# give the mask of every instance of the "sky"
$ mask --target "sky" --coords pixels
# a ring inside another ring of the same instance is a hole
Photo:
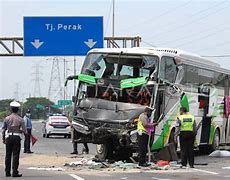
[[[140,36],[142,39],[141,46],[148,47],[160,47],[177,48],[204,56],[217,56],[230,55],[230,0],[115,0],[115,36]],[[0,0],[0,37],[23,37],[23,16],[103,16],[104,24],[104,36],[112,36],[112,0]],[[23,102],[28,97],[34,96],[36,63],[40,68],[39,80],[40,78],[41,95],[47,98],[49,86],[52,64],[52,57],[0,57],[0,99],[15,98]],[[224,67],[230,69],[230,57],[209,57],[214,61],[220,64]],[[65,58],[67,62],[67,75],[73,74],[73,61],[74,57],[60,57],[60,59]],[[77,64],[77,71],[79,73],[84,57],[76,56]],[[64,70],[63,59],[59,63],[62,85],[64,81],[63,68]],[[68,88],[68,99],[73,95],[73,86],[70,84]]]

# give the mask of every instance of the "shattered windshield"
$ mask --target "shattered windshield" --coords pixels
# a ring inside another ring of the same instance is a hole
[[[91,77],[95,77],[98,86],[91,84],[83,85],[87,88],[84,91],[82,90],[86,97],[94,97],[111,101],[125,102],[145,105],[149,105],[152,95],[153,91],[153,87],[147,87],[146,84],[147,80],[151,77],[157,75],[157,71],[158,57],[156,56],[139,55],[127,54],[110,54],[92,53],[87,56],[84,63],[81,74],[88,75]]]
[[[121,79],[133,78],[142,77],[149,77],[154,71],[156,67],[158,57],[154,56],[145,56],[135,55],[121,54],[123,55],[117,54],[98,54],[100,53],[94,54],[93,53],[88,55],[83,66],[82,73],[83,74],[94,76],[98,79],[102,78]]]

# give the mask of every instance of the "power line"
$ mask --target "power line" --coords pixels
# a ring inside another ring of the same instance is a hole
[[[143,42],[143,43],[151,46],[152,47],[157,47],[157,46],[145,41],[142,39],[141,42]]]
[[[227,55],[202,55],[202,57],[230,57],[230,54],[225,54]]]
[[[158,44],[161,46],[165,44],[174,43],[182,40],[187,39],[192,37],[192,35],[196,35],[197,33],[198,32],[193,32],[193,33],[185,35],[185,36],[178,38],[173,40],[171,39],[167,41],[163,41],[165,42]],[[223,25],[226,25],[226,21],[225,23],[222,23],[214,26],[210,28],[211,27],[209,27],[201,32],[199,32],[199,34],[206,33],[212,31],[217,29],[215,28],[218,28]],[[221,30],[226,28],[226,27],[222,28],[221,29]],[[220,30],[218,31],[216,31],[216,33],[220,31]]]
[[[204,39],[217,34],[218,32],[222,31],[223,32],[225,30],[228,30],[230,27],[228,28],[224,28],[224,29],[223,31],[222,29],[216,32],[207,34],[205,36],[199,37],[198,37],[196,41],[196,39],[191,40],[184,43],[182,43],[178,45],[177,44],[177,48],[178,46],[182,46],[187,44],[197,42],[197,40],[200,40]]]
[[[211,12],[207,14],[206,14],[203,16],[196,18],[189,22],[183,23],[185,24],[180,24],[180,25],[168,31],[164,31],[157,34],[153,36],[149,37],[150,38],[154,37],[158,37],[163,34],[166,35],[164,34],[169,34],[169,33],[182,28],[186,28],[192,24],[193,24],[212,15],[219,13],[220,11],[225,9],[230,6],[230,4],[228,4],[228,5],[221,8],[217,9],[213,12]],[[190,18],[196,15],[201,14],[200,12],[195,14],[191,16],[190,17]],[[213,6],[211,7],[206,9],[205,11],[209,10],[213,8]],[[217,3],[222,6],[224,4],[222,3]],[[169,23],[168,25],[167,23],[167,30],[168,28],[169,27],[170,27]],[[215,9],[218,6],[214,6]]]
[[[212,44],[215,46],[211,46],[204,48],[196,50],[199,52],[200,51],[206,50],[211,48],[210,47],[214,47],[217,48],[215,47],[220,47],[227,44],[230,44],[230,41],[226,41],[218,44],[214,43],[216,44]],[[212,48],[210,49],[214,49]]]
[[[159,18],[166,15],[170,13],[171,15],[173,12],[177,12],[173,10],[177,10],[186,6],[190,4],[193,0],[190,0],[180,5],[173,7],[175,8],[169,9],[168,9],[164,12],[155,17],[152,17],[146,20],[144,20],[141,22],[135,24],[131,26],[127,27],[123,29],[120,30],[125,30],[129,29],[127,30],[133,29],[133,27],[139,27],[137,26],[143,27],[141,26],[140,25],[148,23],[148,25],[150,21],[151,23],[154,19],[154,23],[157,21],[155,20],[159,20]]]

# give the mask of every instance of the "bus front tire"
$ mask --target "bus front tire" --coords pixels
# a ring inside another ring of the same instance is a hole
[[[111,142],[107,141],[106,143],[102,144],[98,144],[96,145],[96,149],[97,155],[96,155],[99,160],[112,159],[113,157],[113,147]]]

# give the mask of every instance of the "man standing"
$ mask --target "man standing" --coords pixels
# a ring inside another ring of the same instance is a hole
[[[3,135],[2,133],[3,141],[3,142],[6,146],[5,165],[5,173],[6,177],[7,177],[11,176],[11,158],[13,154],[13,157],[12,168],[13,172],[12,176],[14,177],[20,177],[23,175],[18,173],[19,160],[21,145],[21,137],[22,131],[25,135],[26,134],[26,130],[24,120],[17,114],[19,110],[20,105],[18,102],[14,101],[10,103],[12,114],[6,117],[4,120],[2,130],[3,128]]]
[[[149,139],[148,128],[153,128],[158,124],[156,123],[152,123],[151,124],[150,119],[153,109],[149,107],[146,107],[144,111],[139,117],[139,118],[137,126],[138,134],[138,138],[139,156],[139,166],[141,166],[145,167],[149,166],[146,162],[146,155],[148,151],[148,141]]]
[[[74,128],[72,124],[72,118],[68,118],[69,121],[71,125],[71,135],[73,146],[73,152],[69,153],[72,154],[78,154],[78,143],[74,141],[76,140],[74,139],[77,139],[77,135],[75,130],[74,129]],[[87,143],[83,143],[84,147],[82,151],[84,154],[88,154],[89,153],[89,149]]]
[[[187,165],[187,159],[191,168],[194,168],[194,151],[193,147],[196,134],[196,124],[194,116],[188,113],[185,107],[181,107],[180,110],[180,115],[177,119],[177,123],[176,134],[179,134],[180,143],[181,153],[181,168],[186,167]]]
[[[30,118],[31,114],[30,115],[30,110],[27,110],[26,114],[23,119],[24,119],[25,125],[27,130],[27,134],[25,134],[24,147],[24,153],[33,153],[30,149],[31,138],[32,132],[32,119]]]
[[[72,129],[71,128],[72,134],[72,138],[73,148],[73,152],[69,154],[78,154],[78,149],[77,151],[78,147],[78,143],[76,142],[74,141],[76,140],[74,140],[76,136],[76,132],[73,127],[71,127]],[[82,151],[84,155],[85,154],[88,154],[89,153],[89,149],[87,143],[83,143],[84,147]]]

